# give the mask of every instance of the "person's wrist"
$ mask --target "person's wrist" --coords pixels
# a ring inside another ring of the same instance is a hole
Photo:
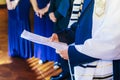
[[[39,8],[36,7],[32,9],[34,9],[34,13],[35,11],[37,13],[39,9]]]
[[[48,7],[45,8],[45,13],[48,12]]]
[[[47,5],[48,9],[50,5],[50,4],[49,2]]]
[[[15,3],[17,3],[21,0],[15,0]]]

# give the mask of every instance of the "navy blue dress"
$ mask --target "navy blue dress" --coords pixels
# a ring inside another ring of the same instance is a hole
[[[18,57],[25,58],[23,59],[29,58],[33,56],[32,47],[32,46],[31,42],[30,42],[26,40],[21,38],[20,36],[23,30],[25,29],[29,31],[30,31],[30,27],[29,16],[30,3],[29,0],[20,0],[20,1],[17,6],[14,10],[8,10],[8,50],[9,56],[14,57]]]
[[[42,18],[38,17],[35,13],[34,16],[34,33],[42,36],[49,37],[52,35],[53,31],[53,23],[49,18],[48,13],[46,13]],[[52,61],[56,61],[57,59],[57,57],[54,49],[51,48],[40,44],[35,43],[34,46],[34,56],[37,58],[41,59],[43,61],[47,61],[45,60]],[[50,0],[37,0],[38,6],[40,9],[43,8],[48,4]]]

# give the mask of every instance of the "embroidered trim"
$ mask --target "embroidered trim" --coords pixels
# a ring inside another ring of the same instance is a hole
[[[104,13],[106,4],[106,0],[95,0],[95,14],[99,17],[101,17]]]

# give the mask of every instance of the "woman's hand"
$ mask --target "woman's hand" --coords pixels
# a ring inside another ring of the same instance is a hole
[[[11,1],[13,8],[14,9],[15,9],[19,2],[19,0],[13,0],[15,1]]]
[[[8,0],[6,1],[7,3],[7,8],[8,10],[12,10],[15,9],[19,2],[19,0],[10,1]]]
[[[52,13],[49,13],[50,20],[52,20],[54,22],[58,21],[57,20],[54,14],[54,12],[50,12]]]
[[[11,1],[10,1],[8,2],[7,3],[7,9],[9,10],[13,10],[13,7]]]
[[[43,14],[44,16],[44,11],[43,13],[42,9],[36,9],[35,12],[38,17],[42,18]]]
[[[40,17],[41,19],[43,15],[45,15],[46,12],[48,12],[48,9],[50,5],[49,2],[46,7],[41,9],[38,8],[38,7],[35,9],[36,15]]]

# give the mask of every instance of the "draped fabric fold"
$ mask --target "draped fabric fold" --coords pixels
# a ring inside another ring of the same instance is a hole
[[[70,7],[69,0],[61,0],[60,7],[59,5],[58,11],[61,15],[65,17],[67,14],[69,7]]]

